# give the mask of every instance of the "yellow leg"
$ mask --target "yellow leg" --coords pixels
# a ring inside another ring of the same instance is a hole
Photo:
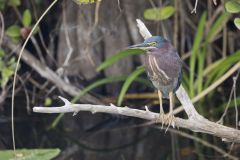
[[[160,122],[162,123],[162,127],[160,128],[163,128],[163,126],[165,123],[166,119],[165,118],[165,114],[163,108],[162,98],[162,94],[160,90],[158,90],[158,93],[160,105],[160,112],[158,120],[157,118],[157,123]]]
[[[162,99],[162,94],[160,90],[158,90],[158,93],[160,105],[160,114],[164,114],[163,106]]]
[[[170,109],[169,114],[173,115],[174,99],[173,92],[170,92],[169,95]]]
[[[167,132],[167,130],[171,124],[172,125],[174,126],[175,124],[174,120],[175,118],[173,114],[173,108],[174,104],[173,100],[174,100],[173,92],[169,92],[169,98],[170,108],[169,112],[167,116],[167,120],[168,126],[166,130]]]

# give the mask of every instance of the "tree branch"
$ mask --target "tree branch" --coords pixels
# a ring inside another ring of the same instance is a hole
[[[195,132],[200,132],[210,134],[216,136],[221,137],[223,141],[237,142],[240,143],[240,132],[239,130],[224,126],[217,123],[212,122],[205,118],[200,115],[195,109],[185,89],[181,85],[177,91],[176,90],[176,95],[181,103],[188,116],[188,119],[184,119],[176,117],[173,126],[173,128],[175,124],[178,127],[185,128],[191,130]],[[34,112],[43,113],[60,113],[73,112],[75,116],[79,111],[89,111],[93,113],[99,112],[104,113],[116,114],[134,117],[140,118],[148,120],[154,121],[158,118],[159,114],[149,111],[147,107],[145,107],[146,111],[136,109],[132,109],[127,107],[117,107],[111,104],[110,106],[101,105],[81,104],[73,104],[64,98],[59,97],[64,101],[65,105],[60,107],[34,107],[33,110]],[[144,24],[141,20],[137,19],[140,34],[144,37],[144,39],[148,38],[152,36]]]
[[[76,115],[78,112],[83,111],[88,111],[94,113],[92,114],[99,113],[105,113],[121,115],[139,118],[154,121],[160,116],[158,115],[160,114],[149,111],[147,107],[146,108],[145,112],[144,110],[134,109],[126,107],[116,107],[116,106],[112,104],[109,106],[102,105],[82,104],[74,104],[70,103],[67,99],[60,97],[58,98],[60,98],[64,101],[65,105],[60,107],[35,107],[34,106],[33,111],[39,113],[69,113],[73,112],[74,114],[72,115]],[[175,120],[175,125],[178,127],[189,129],[195,132],[200,132],[209,134],[217,136],[223,138],[223,140],[231,141],[236,142],[240,142],[240,131],[237,130],[229,127],[226,127],[222,125],[212,122],[209,121],[203,118],[201,119],[184,119],[176,117]]]

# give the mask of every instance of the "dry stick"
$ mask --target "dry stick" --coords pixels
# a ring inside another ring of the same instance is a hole
[[[236,142],[240,143],[240,132],[239,130],[224,126],[210,121],[198,114],[193,105],[188,95],[181,85],[180,88],[175,92],[178,98],[187,114],[189,118],[188,120],[176,117],[175,124],[179,127],[189,129],[195,132],[199,132],[206,133],[217,136],[222,138],[223,141],[229,141]],[[146,106],[146,111],[136,109],[132,109],[127,107],[117,107],[111,104],[110,106],[101,105],[81,104],[73,104],[64,98],[59,97],[64,101],[65,105],[60,107],[34,107],[33,110],[34,112],[43,113],[62,113],[73,112],[75,116],[79,111],[89,111],[93,113],[101,112],[102,113],[118,114],[128,116],[140,118],[154,121],[160,115],[149,111]],[[141,20],[137,19],[137,24],[139,28],[139,31],[144,38],[148,38],[152,36],[150,32],[149,32],[144,24]]]

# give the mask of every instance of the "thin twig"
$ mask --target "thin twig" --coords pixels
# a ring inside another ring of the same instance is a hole
[[[194,9],[190,12],[192,13],[196,13],[197,8],[198,0],[195,0],[195,4]]]

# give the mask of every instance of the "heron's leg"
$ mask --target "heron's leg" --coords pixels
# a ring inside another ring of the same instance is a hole
[[[165,115],[163,108],[162,98],[162,94],[160,90],[158,90],[159,101],[160,105],[160,110],[159,119],[162,124],[162,129],[163,127],[164,122],[165,124],[165,117],[164,119]],[[158,120],[157,121],[158,123]]]
[[[167,132],[167,130],[170,125],[173,125],[173,127],[175,123],[174,120],[175,118],[173,114],[174,99],[174,98],[172,90],[170,93],[169,91],[169,96],[170,108],[169,112],[167,116],[167,120],[168,126],[166,130]]]
[[[170,109],[169,114],[173,115],[174,99],[173,92],[171,92],[169,93],[170,105]]]
[[[163,106],[162,99],[162,94],[160,90],[158,90],[159,101],[160,105],[160,114],[164,114]]]

